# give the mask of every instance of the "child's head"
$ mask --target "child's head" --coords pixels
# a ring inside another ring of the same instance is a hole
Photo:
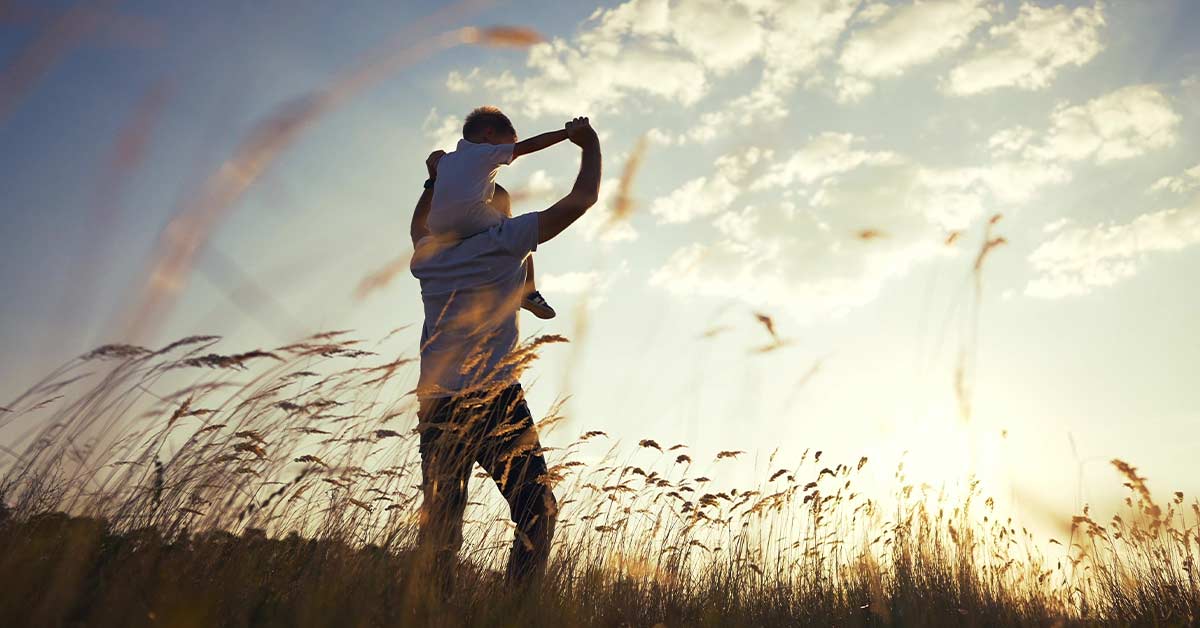
[[[511,144],[517,142],[517,134],[510,120],[497,108],[493,106],[482,106],[472,111],[466,118],[463,128],[463,138],[474,143],[503,144]]]

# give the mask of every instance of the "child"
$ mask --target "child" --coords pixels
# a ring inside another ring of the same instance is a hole
[[[475,109],[467,116],[463,128],[463,137],[453,152],[444,155],[437,164],[431,208],[426,223],[431,233],[437,236],[462,239],[487,230],[498,224],[512,212],[505,197],[502,203],[493,203],[496,192],[495,178],[500,166],[508,164],[520,156],[541,150],[568,138],[565,129],[546,133],[518,142],[515,130],[509,119],[497,107],[486,106]],[[521,306],[542,319],[551,319],[557,314],[535,288],[532,256],[526,260],[527,275],[526,290]]]

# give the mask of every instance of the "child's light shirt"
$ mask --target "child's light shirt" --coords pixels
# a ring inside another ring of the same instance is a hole
[[[455,150],[445,155],[438,163],[431,208],[427,220],[427,224],[431,232],[438,235],[450,235],[463,238],[485,231],[499,224],[504,216],[488,205],[494,195],[496,175],[500,166],[511,163],[514,145],[510,144],[495,145],[486,143],[478,144],[463,139],[459,141]]]

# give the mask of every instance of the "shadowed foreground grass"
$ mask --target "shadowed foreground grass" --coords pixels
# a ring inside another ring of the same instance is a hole
[[[477,626],[666,625],[866,625],[886,619],[914,625],[937,623],[1034,623],[1051,617],[1049,609],[1035,602],[1027,607],[1011,605],[1011,600],[997,599],[937,565],[913,564],[906,591],[872,592],[870,578],[838,590],[816,588],[806,592],[768,584],[748,582],[732,573],[717,574],[690,588],[664,586],[587,570],[586,565],[555,565],[572,577],[556,577],[525,595],[514,595],[493,572],[461,566],[459,596],[445,604],[431,603],[419,575],[413,573],[408,552],[387,552],[374,545],[356,549],[339,542],[303,539],[296,535],[270,540],[254,529],[237,536],[222,532],[210,532],[168,542],[152,528],[116,535],[102,521],[51,514],[20,522],[8,520],[0,528],[0,568],[6,579],[0,599],[0,624],[8,626],[88,625],[93,626],[376,626],[399,625]]]
[[[607,437],[594,429],[546,453],[561,510],[548,576],[525,592],[511,592],[494,570],[505,558],[512,533],[503,504],[481,477],[473,487],[455,597],[439,602],[412,558],[419,501],[410,358],[383,359],[338,331],[267,351],[210,353],[218,339],[194,336],[156,350],[124,345],[104,346],[57,371],[0,412],[0,427],[17,446],[0,482],[0,626],[590,626],[1001,625],[1192,624],[1200,620],[1200,591],[1193,566],[1200,553],[1200,505],[1179,494],[1159,504],[1133,466],[1113,461],[1131,489],[1125,510],[1105,525],[1079,514],[1055,557],[1044,556],[1032,534],[996,512],[977,484],[957,499],[928,486],[913,486],[897,468],[894,493],[876,498],[859,488],[868,459],[833,465],[814,452],[789,463],[770,456],[761,482],[751,487],[727,486],[718,475],[743,453],[727,450],[704,462],[686,446],[644,439],[635,447],[594,450]],[[550,337],[533,341],[519,359],[526,364]],[[562,419],[553,408],[538,429],[552,431]]]

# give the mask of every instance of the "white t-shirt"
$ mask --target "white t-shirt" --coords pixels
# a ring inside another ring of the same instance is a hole
[[[488,204],[494,195],[496,176],[500,166],[511,163],[514,145],[477,144],[464,139],[459,141],[455,150],[439,160],[431,207],[427,220],[427,224],[432,233],[439,235],[451,235],[462,238],[479,233],[499,224],[503,216]]]
[[[539,214],[529,213],[510,219],[506,218],[488,230],[460,241],[447,243],[432,236],[426,236],[417,243],[410,269],[420,283],[425,317],[422,331],[418,396],[423,398],[451,396],[466,392],[517,383],[518,374],[513,365],[502,364],[518,343],[518,316],[526,275],[524,261],[537,247]]]

